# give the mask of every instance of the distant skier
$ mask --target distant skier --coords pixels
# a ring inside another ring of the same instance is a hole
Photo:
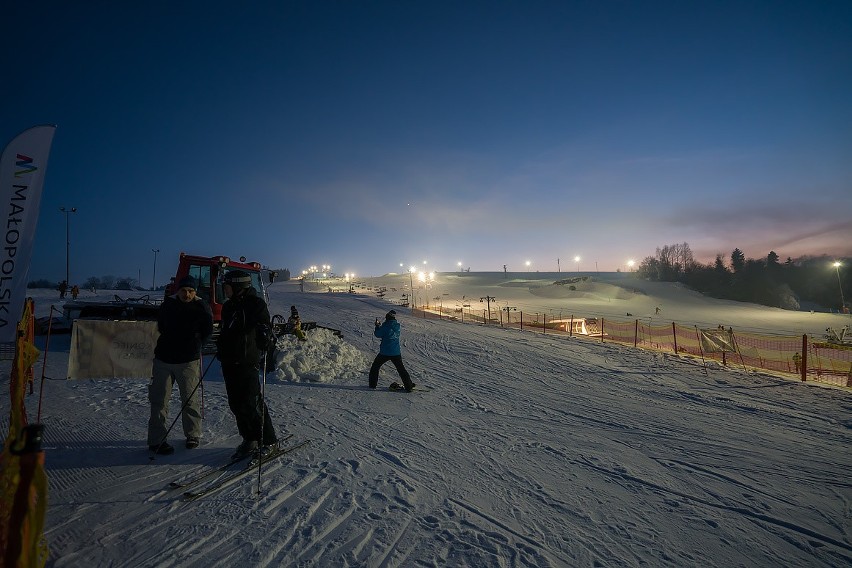
[[[61,281],[58,287],[58,291],[60,292],[60,299],[65,299],[68,288],[68,284],[66,280],[62,280],[64,281]]]
[[[71,288],[71,293],[73,301],[74,300],[76,300],[79,294],[79,288],[76,284]]]
[[[269,348],[272,340],[270,316],[267,305],[251,285],[251,276],[244,271],[234,270],[225,274],[224,291],[229,300],[222,306],[221,331],[217,343],[217,347],[230,408],[235,417],[239,433],[243,439],[233,455],[234,459],[242,458],[277,444],[277,438],[265,402],[261,400],[261,393],[258,375],[262,352]]]
[[[376,318],[374,335],[381,339],[380,349],[369,371],[369,388],[376,388],[380,369],[382,365],[388,361],[393,362],[402,380],[405,391],[411,392],[415,386],[403,364],[400,345],[400,325],[396,318],[396,310],[391,310],[386,315],[383,323]]]
[[[148,444],[151,451],[166,455],[173,453],[175,449],[165,441],[167,433],[168,404],[172,389],[173,381],[177,383],[183,405],[182,422],[186,448],[193,449],[199,445],[201,434],[201,416],[199,400],[200,396],[195,392],[201,375],[201,347],[213,333],[213,318],[210,306],[196,295],[196,280],[190,276],[179,280],[177,294],[165,297],[158,314],[158,330],[160,334],[155,348],[151,382],[148,391],[150,406],[150,417],[148,423]]]

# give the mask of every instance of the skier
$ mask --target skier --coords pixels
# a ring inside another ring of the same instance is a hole
[[[79,288],[76,284],[72,286],[71,290],[72,300],[76,300],[79,294]]]
[[[213,318],[210,306],[196,295],[196,283],[193,277],[185,277],[179,281],[179,288],[176,294],[165,297],[158,315],[158,330],[160,334],[155,349],[151,380],[148,393],[151,406],[147,437],[149,448],[159,454],[167,455],[174,452],[174,448],[165,441],[167,434],[166,422],[168,415],[168,404],[172,389],[173,380],[177,383],[183,405],[182,422],[186,449],[193,449],[199,445],[201,434],[201,418],[199,398],[195,393],[200,377],[201,361],[201,347],[211,336],[213,329]]]
[[[64,281],[61,281],[58,287],[58,291],[60,292],[60,299],[64,299],[66,295],[68,287],[68,284],[66,280],[62,280]]]
[[[380,369],[385,362],[390,361],[394,364],[402,380],[405,392],[411,392],[415,386],[403,364],[400,346],[400,325],[396,319],[396,310],[391,310],[386,315],[383,323],[376,318],[374,336],[381,338],[380,350],[373,362],[369,372],[369,388],[376,388]]]
[[[266,303],[257,294],[251,283],[251,276],[244,271],[234,270],[224,276],[224,293],[228,299],[222,307],[221,332],[217,342],[218,356],[220,360],[230,408],[235,417],[239,433],[244,438],[232,457],[236,459],[247,457],[259,451],[263,453],[277,445],[277,438],[265,403],[262,399],[258,375],[262,352],[267,350],[272,342],[270,317]]]

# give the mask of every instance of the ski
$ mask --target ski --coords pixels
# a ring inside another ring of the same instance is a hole
[[[223,465],[214,468],[187,479],[172,481],[168,486],[169,489],[176,489],[192,487],[218,474],[221,474],[236,464],[243,461],[250,456],[245,456],[238,459],[231,459]],[[290,434],[281,439],[282,442],[288,440],[294,436]]]
[[[396,392],[410,392],[417,391],[426,392],[431,390],[430,388],[418,387],[415,383],[411,391],[406,391],[405,387],[401,384],[396,382],[392,382],[389,386],[388,390]]]
[[[213,483],[197,491],[185,491],[183,494],[185,500],[194,500],[216,492],[225,487],[234,481],[247,475],[254,472],[259,465],[267,463],[281,456],[289,453],[308,444],[311,440],[308,439],[297,444],[276,450],[260,458],[253,458],[245,468],[232,473],[217,480]]]

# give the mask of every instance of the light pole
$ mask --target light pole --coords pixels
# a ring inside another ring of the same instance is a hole
[[[577,271],[579,275],[580,269],[580,263],[581,257],[576,255],[574,259],[576,263],[577,261]]]
[[[160,249],[151,249],[154,254],[153,269],[152,281],[152,285],[151,290],[155,290],[155,286],[156,268],[157,255],[160,251]]]
[[[66,280],[65,278],[66,283],[70,283],[70,242],[69,213],[76,213],[77,209],[75,206],[69,209],[65,207],[60,207],[59,210],[65,214],[66,220]]]
[[[413,284],[413,273],[415,269],[415,266],[410,266],[409,269],[410,284],[411,306],[412,310],[416,308],[416,305]]]
[[[841,299],[841,303],[840,312],[842,313],[844,312],[845,304],[842,287],[842,282],[840,277],[839,270],[841,263],[837,261],[832,264],[836,270],[840,292]]]
[[[496,297],[486,296],[481,298],[480,299],[481,304],[484,300],[487,304],[488,315],[487,319],[490,320],[486,322],[487,325],[491,319],[491,314],[490,303],[496,301]]]

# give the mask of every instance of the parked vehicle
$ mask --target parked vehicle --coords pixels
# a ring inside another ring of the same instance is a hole
[[[226,299],[223,289],[224,276],[230,271],[239,270],[248,273],[252,278],[252,285],[262,297],[266,297],[266,284],[274,282],[277,272],[264,269],[259,262],[249,262],[243,256],[237,261],[225,256],[198,256],[181,252],[175,274],[166,286],[162,297],[155,297],[148,293],[138,296],[125,298],[115,294],[112,300],[100,301],[83,300],[69,301],[64,304],[61,318],[54,318],[53,322],[39,322],[38,333],[47,333],[49,323],[51,327],[51,333],[70,333],[75,319],[89,319],[151,321],[156,320],[163,297],[177,293],[177,282],[189,275],[197,281],[197,294],[210,304],[214,321],[214,335],[211,341],[215,341],[221,321],[222,306]],[[286,318],[280,315],[272,315],[272,321],[275,335],[290,334],[292,330],[286,323]],[[318,328],[329,329],[342,338],[341,331],[318,325],[314,322],[302,322],[302,331]],[[212,343],[205,346],[205,351],[216,350]]]

